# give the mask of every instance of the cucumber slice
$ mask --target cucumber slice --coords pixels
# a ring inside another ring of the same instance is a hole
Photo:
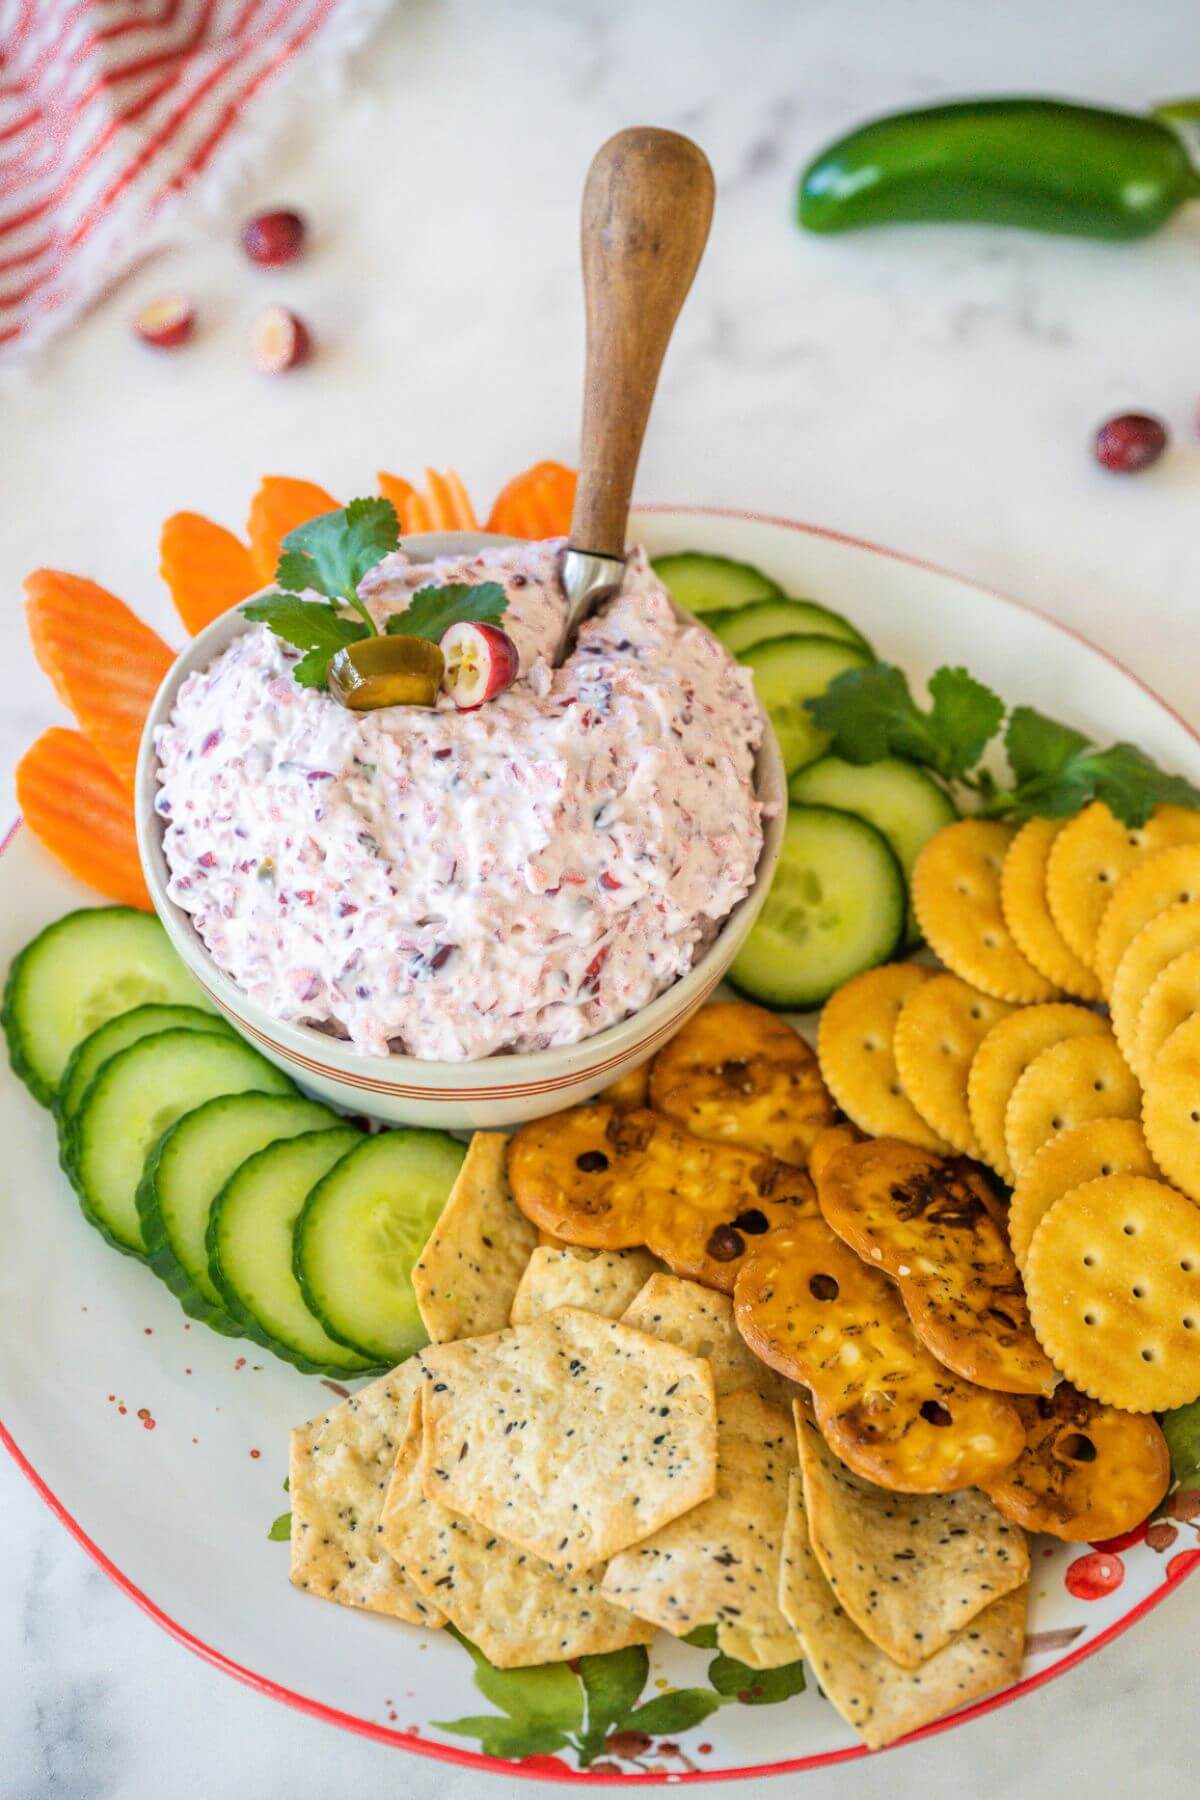
[[[776,583],[752,565],[723,557],[693,551],[659,557],[652,564],[654,571],[680,605],[697,614],[733,609],[767,597],[780,596],[782,591]]]
[[[409,1129],[389,1132],[361,1143],[312,1190],[296,1225],[294,1252],[296,1271],[307,1305],[333,1338],[377,1362],[392,1366],[427,1343],[411,1284],[411,1271],[450,1193],[465,1154],[465,1146],[443,1132]]]
[[[794,805],[788,813],[779,868],[759,918],[730,970],[730,981],[749,997],[779,1009],[808,1010],[817,1006],[852,976],[887,961],[899,947],[905,926],[906,894],[901,868],[885,837],[870,824],[848,813],[826,808]]]
[[[379,1359],[363,1357],[329,1337],[306,1306],[293,1269],[294,1223],[314,1185],[363,1141],[361,1132],[349,1127],[311,1131],[271,1145],[250,1156],[231,1175],[213,1203],[207,1231],[210,1279],[247,1336],[308,1373],[357,1374],[379,1367]]]
[[[143,1258],[147,1250],[135,1201],[147,1156],[167,1128],[187,1112],[215,1096],[249,1090],[287,1095],[296,1091],[288,1077],[237,1037],[175,1030],[145,1038],[107,1060],[88,1087],[68,1131],[65,1161],[86,1216],[116,1248]]]
[[[56,1103],[61,1122],[69,1121],[75,1114],[87,1088],[103,1063],[123,1049],[144,1038],[169,1029],[179,1029],[233,1035],[232,1029],[221,1016],[195,1007],[147,1004],[117,1015],[84,1040],[72,1053],[65,1068]]]
[[[831,806],[862,817],[886,837],[908,880],[919,850],[939,829],[958,818],[958,809],[943,787],[923,768],[902,758],[888,757],[867,765],[854,764],[834,756],[826,756],[795,773],[789,785],[789,795],[795,803]],[[922,938],[909,904],[905,944],[914,947]]]
[[[813,601],[785,598],[753,602],[736,610],[706,615],[705,623],[736,657],[760,643],[782,636],[817,635],[855,644],[873,657],[873,652],[866,638],[844,616]]]
[[[164,929],[153,914],[122,906],[78,910],[48,927],[23,950],[11,966],[0,1012],[13,1068],[43,1105],[52,1105],[72,1049],[113,1016],[146,1003],[182,1004],[212,1010],[170,945]]]
[[[823,693],[831,682],[848,669],[863,666],[874,660],[868,652],[855,645],[813,635],[780,637],[755,646],[738,659],[752,670],[758,695],[774,726],[788,776],[823,754],[829,744],[829,736],[818,728],[803,703]]]
[[[206,1238],[212,1204],[240,1164],[268,1146],[307,1132],[328,1130],[341,1122],[326,1106],[298,1095],[270,1095],[248,1092],[219,1096],[190,1111],[169,1128],[151,1151],[135,1196],[150,1265],[178,1297],[186,1313],[227,1334],[240,1335],[242,1327],[228,1312],[210,1273]],[[287,1268],[290,1276],[290,1231]]]

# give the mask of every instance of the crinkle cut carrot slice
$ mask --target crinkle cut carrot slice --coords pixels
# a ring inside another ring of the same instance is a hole
[[[478,521],[461,478],[453,468],[441,473],[426,467],[426,478],[434,529],[448,531],[461,530],[478,531]]]
[[[16,766],[17,800],[26,824],[36,837],[74,876],[114,901],[150,910],[151,905],[137,853],[133,804],[130,796],[82,733],[63,727],[53,727],[42,733]]]
[[[303,480],[279,476],[265,476],[250,505],[247,532],[252,556],[258,576],[257,585],[265,585],[274,579],[283,539],[295,528],[324,513],[337,510],[339,503],[320,486]]]
[[[262,586],[251,551],[230,531],[197,513],[179,512],[165,521],[160,538],[160,571],[186,629],[193,635]]]
[[[514,477],[501,491],[493,505],[485,528],[490,532],[531,539],[564,536],[569,532],[577,482],[577,472],[557,462],[543,461]]]
[[[173,661],[175,652],[119,599],[90,580],[59,571],[39,569],[26,578],[27,618],[36,658],[97,753],[121,782],[132,785],[142,728],[153,698]]]

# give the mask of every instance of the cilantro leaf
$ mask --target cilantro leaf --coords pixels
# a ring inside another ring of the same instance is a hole
[[[430,585],[417,591],[406,609],[389,617],[385,628],[389,635],[412,635],[437,643],[452,624],[463,622],[498,623],[507,609],[507,596],[502,585],[492,580],[473,585],[453,583],[444,586]]]
[[[988,743],[1000,729],[1005,713],[1004,703],[994,692],[970,675],[965,668],[943,666],[929,679],[928,688],[933,703],[930,715],[930,729],[941,748],[940,772],[949,777],[960,776],[970,770],[980,759]]]
[[[308,602],[291,593],[272,593],[253,601],[242,607],[243,616],[253,621],[265,623],[275,635],[296,648],[308,652],[292,669],[293,677],[300,685],[320,689],[326,687],[329,662],[338,649],[369,635],[365,624],[343,616],[333,606],[318,602]]]
[[[1017,707],[1012,714],[1006,736],[1006,747],[1014,778],[1014,788],[996,795],[985,808],[988,813],[1021,820],[1036,816],[1056,818],[1070,816],[1092,800],[1102,800],[1125,825],[1139,827],[1159,803],[1168,802],[1191,807],[1200,806],[1200,791],[1184,778],[1165,773],[1137,746],[1121,742],[1103,751],[1090,744],[1086,736],[1027,707]]]
[[[928,683],[932,704],[928,713],[917,706],[904,673],[890,664],[877,663],[843,672],[823,694],[804,702],[819,728],[830,733],[832,752],[854,763],[870,763],[895,754],[926,765],[948,780],[965,775],[976,762],[1004,719],[1004,706],[997,696],[961,668],[940,668]]]
[[[379,497],[355,499],[344,508],[315,517],[285,535],[276,580],[281,587],[295,593],[311,587],[329,598],[353,603],[359,581],[399,543],[399,523],[392,501]]]

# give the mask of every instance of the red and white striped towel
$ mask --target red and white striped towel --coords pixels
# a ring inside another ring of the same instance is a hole
[[[24,349],[51,336],[135,262],[177,233],[182,200],[214,182],[227,167],[244,168],[246,135],[261,145],[265,116],[275,123],[281,108],[272,107],[319,38],[321,69],[360,40],[390,0],[0,0],[0,352]]]

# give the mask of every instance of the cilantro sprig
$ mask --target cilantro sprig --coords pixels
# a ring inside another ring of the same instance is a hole
[[[357,588],[365,575],[400,544],[399,521],[391,500],[368,496],[302,524],[284,537],[275,577],[276,589],[242,607],[245,618],[266,624],[277,637],[304,653],[291,672],[299,685],[317,689],[327,688],[329,663],[340,648],[380,633]],[[507,596],[499,582],[431,585],[417,591],[408,608],[387,620],[386,635],[412,635],[437,643],[451,624],[462,621],[498,622],[507,608]],[[318,601],[304,598],[312,592],[324,597]]]
[[[1182,777],[1165,773],[1137,746],[1121,742],[1102,750],[1078,731],[1023,705],[1008,714],[1001,698],[961,667],[940,667],[928,682],[930,707],[919,707],[901,670],[885,663],[844,671],[823,694],[805,702],[817,725],[830,734],[832,752],[859,765],[894,754],[927,766],[948,784],[961,784],[979,796],[981,815],[1020,822],[1032,817],[1066,817],[1094,799],[1104,801],[1116,817],[1131,827],[1141,826],[1159,802],[1200,807],[1200,790]],[[1011,778],[1002,786],[980,759],[1002,729]]]

